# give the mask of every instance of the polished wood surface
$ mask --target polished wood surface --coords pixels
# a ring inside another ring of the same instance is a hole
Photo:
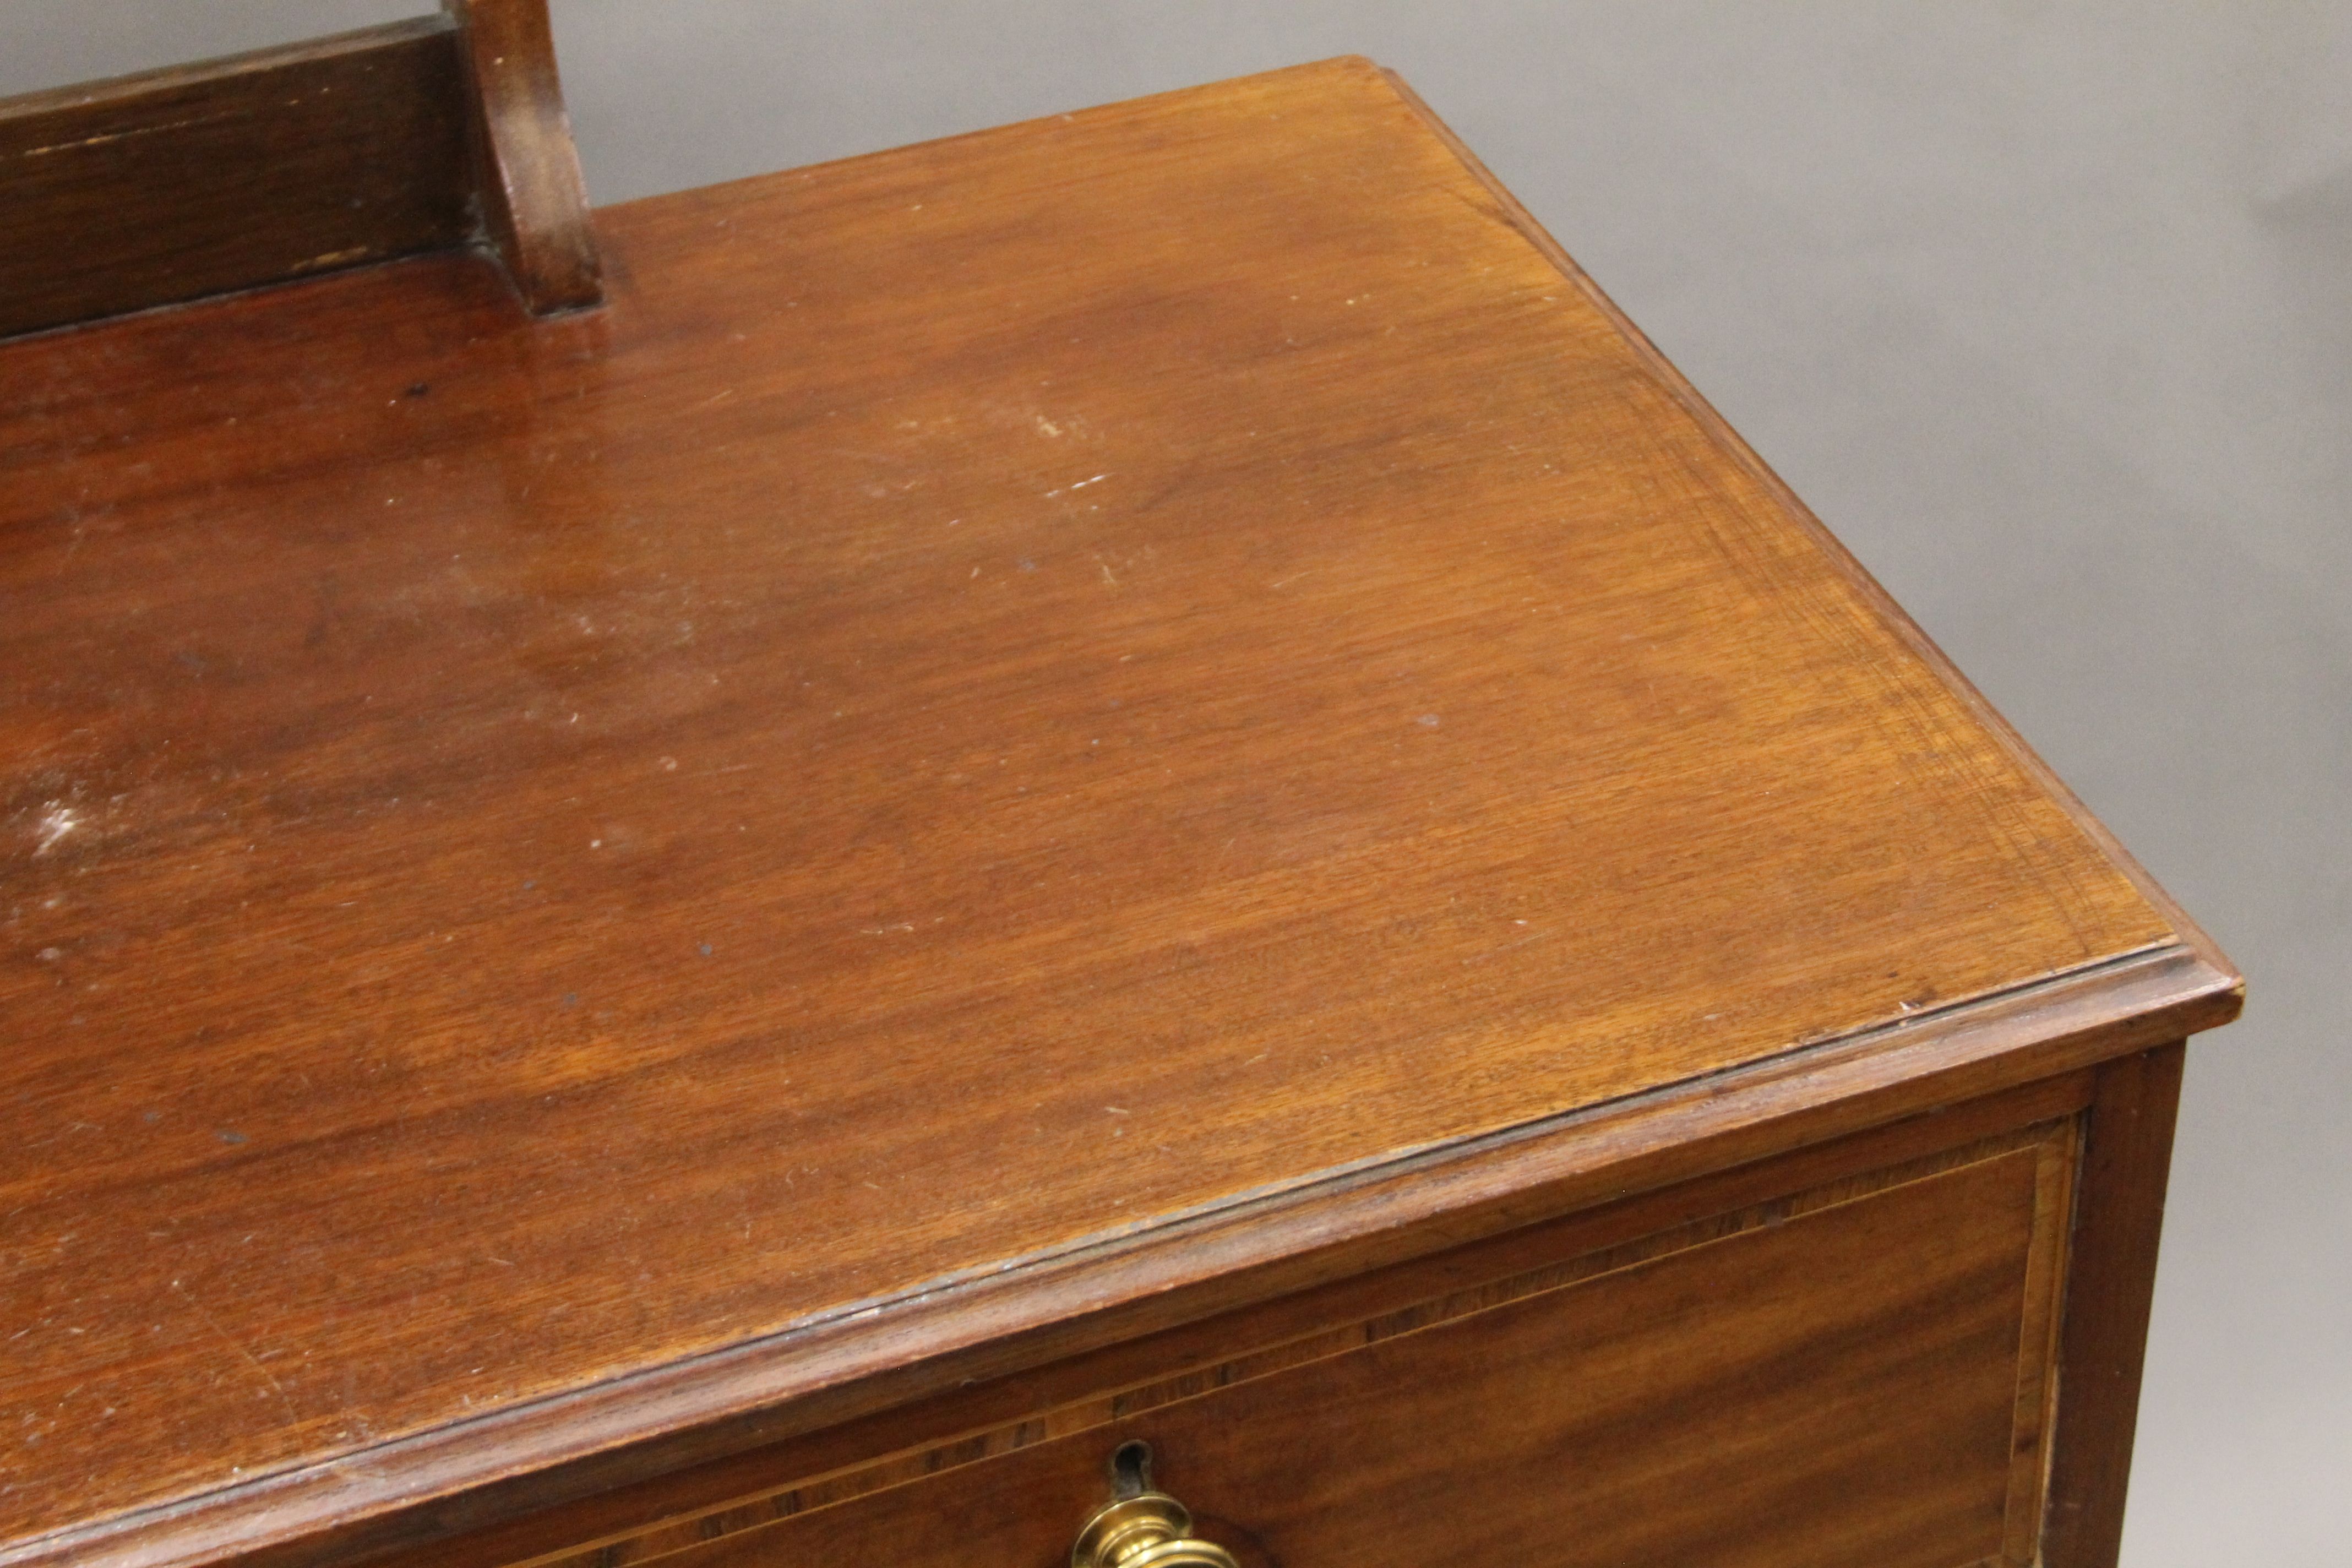
[[[459,45],[469,91],[467,107],[482,222],[526,308],[539,314],[593,306],[603,299],[600,260],[583,177],[562,94],[546,0],[444,0],[446,11],[461,24]]]
[[[0,100],[0,336],[31,331],[459,244],[470,232],[463,84],[451,26],[425,18],[201,64]]]
[[[2023,1327],[2055,1290],[2054,1247],[2064,1228],[2072,1127],[2061,1125],[1944,1171],[1803,1194],[1517,1276],[1468,1283],[1448,1295],[1307,1341],[1294,1342],[882,1468],[819,1479],[764,1503],[778,1522],[753,1524],[754,1506],[698,1522],[709,1545],[686,1531],[561,1560],[563,1568],[667,1560],[683,1568],[781,1568],[854,1563],[1016,1568],[1065,1559],[1076,1525],[1110,1495],[1106,1461],[1123,1441],[1151,1445],[1155,1482],[1182,1497],[1204,1535],[1250,1563],[1312,1568],[1502,1562],[1560,1568],[1683,1562],[1736,1568],[1948,1568],[2005,1559],[2021,1387],[2041,1388],[2047,1363],[2020,1364]]]
[[[22,1445],[0,1493],[0,1561],[314,1561],[478,1526],[1416,1252],[2177,1036],[2234,1011],[2231,977],[1686,390],[1379,71],[1342,61],[602,213],[614,282],[606,311],[532,323],[482,262],[437,258],[0,347],[1,882],[14,1142],[0,1166],[17,1359],[4,1394]]]

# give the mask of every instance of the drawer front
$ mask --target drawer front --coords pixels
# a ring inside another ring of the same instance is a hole
[[[1196,1529],[1249,1568],[1410,1568],[1487,1560],[1552,1568],[1688,1564],[1717,1568],[1941,1568],[2032,1560],[2046,1420],[2050,1326],[2072,1159],[2071,1126],[2024,1133],[1934,1168],[1878,1173],[1514,1276],[1305,1340],[1250,1352],[1219,1364],[867,1470],[823,1479],[700,1526],[708,1539],[617,1543],[575,1563],[660,1560],[679,1568],[1044,1568],[1066,1562],[1079,1524],[1111,1498],[1110,1455],[1124,1442],[1150,1444],[1156,1484],[1191,1507]]]

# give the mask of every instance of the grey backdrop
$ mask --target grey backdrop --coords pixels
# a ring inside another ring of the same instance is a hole
[[[559,45],[591,191],[604,204],[1342,52],[1366,52],[1402,71],[1878,574],[2249,972],[2246,1020],[2192,1050],[2124,1561],[2132,1568],[2341,1568],[2352,1530],[2352,1077],[2337,1023],[2352,942],[2352,539],[2344,503],[2352,452],[2352,4],[1699,4],[1393,0],[1175,4],[1122,0],[555,0]],[[417,0],[0,0],[0,92],[126,70],[429,9]]]

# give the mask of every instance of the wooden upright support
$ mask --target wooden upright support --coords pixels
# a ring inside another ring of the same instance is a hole
[[[480,243],[499,257],[526,306],[537,314],[595,304],[601,297],[595,247],[555,68],[545,0],[450,0],[447,13],[217,60],[0,100],[0,336],[16,335],[434,250]]]
[[[519,292],[535,314],[590,306],[602,300],[600,262],[588,217],[584,185],[561,91],[546,0],[444,0],[446,13],[457,25],[472,134],[477,208],[486,238],[499,254]]]

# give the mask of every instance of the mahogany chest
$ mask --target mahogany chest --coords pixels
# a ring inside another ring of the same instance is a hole
[[[1693,1564],[1715,1568],[2107,1568],[2114,1561],[2183,1038],[2235,1015],[2231,968],[1664,360],[1405,89],[1365,61],[1346,59],[597,212],[603,305],[533,318],[482,255],[453,250],[0,342],[0,1563],[960,1568]]]

